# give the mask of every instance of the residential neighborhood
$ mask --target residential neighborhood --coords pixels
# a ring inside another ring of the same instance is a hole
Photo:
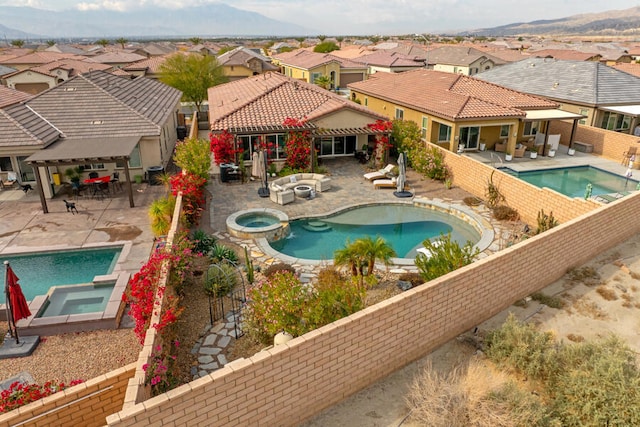
[[[77,40],[16,39],[0,42],[0,255],[5,267],[5,292],[0,298],[0,329],[8,328],[0,343],[0,425],[262,425],[266,426],[399,425],[465,425],[473,419],[496,417],[496,425],[630,425],[640,422],[637,402],[626,398],[640,393],[637,326],[640,262],[640,46],[635,37],[573,36],[553,33],[487,37],[478,34],[322,35],[306,36],[118,38],[85,37]],[[479,406],[460,386],[464,380],[478,389]],[[461,413],[442,403],[460,401]]]

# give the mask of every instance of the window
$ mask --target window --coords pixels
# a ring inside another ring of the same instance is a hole
[[[621,114],[610,112],[604,112],[601,128],[609,130],[618,131],[622,131],[629,130],[631,121],[631,117]]]
[[[320,150],[318,154],[321,156],[333,156],[352,155],[355,153],[357,138],[355,135],[350,135],[346,136],[328,136],[320,138],[320,145],[316,144],[316,148]]]
[[[580,114],[586,116],[588,116],[589,109],[580,109]],[[587,120],[586,118],[584,119],[579,120],[579,124],[587,125]]]
[[[540,122],[538,121],[532,121],[530,122],[526,122],[524,123],[523,136],[535,136],[538,132],[540,126]]]
[[[502,125],[500,129],[500,138],[508,138],[509,134],[510,125]]]
[[[440,123],[439,126],[438,142],[446,142],[450,141],[451,135],[451,127]]]
[[[83,169],[86,170],[101,170],[105,169],[104,165],[103,163],[99,163],[97,164],[88,164],[82,165]]]
[[[0,157],[0,171],[13,171],[13,169],[10,157]]]
[[[285,134],[272,134],[266,136],[265,140],[268,145],[268,159],[286,159],[285,146]]]
[[[367,106],[368,106],[368,97],[365,97],[364,100],[364,105]]]
[[[395,111],[395,118],[401,120],[403,120],[404,112],[402,109],[398,108],[396,108]]]
[[[141,164],[141,160],[140,151],[139,145],[136,145],[130,155],[130,158],[128,162],[128,166],[131,168],[138,168],[142,166]],[[124,168],[124,162],[122,161],[117,161],[116,163],[116,167],[119,168]]]
[[[428,118],[423,116],[422,119],[421,127],[421,131],[422,139],[426,140],[427,138],[427,132]]]
[[[313,73],[311,74],[311,78],[310,82],[312,83],[315,83],[316,79],[322,76],[322,73]],[[304,72],[303,74],[303,79],[304,77]]]

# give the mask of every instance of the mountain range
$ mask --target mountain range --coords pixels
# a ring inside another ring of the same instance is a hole
[[[192,6],[181,9],[172,9],[157,7],[148,7],[129,12],[121,12],[105,10],[74,10],[54,11],[25,7],[0,6],[0,37],[7,39],[90,38],[139,37],[218,37],[231,36],[264,37],[317,35],[323,33],[322,29],[307,28],[296,24],[275,20],[260,14],[236,8],[220,3],[211,3],[206,5]],[[559,19],[515,23],[496,27],[462,31],[456,35],[494,36],[551,35],[617,35],[640,35],[640,5],[629,9],[577,15]],[[382,23],[378,31],[384,31]]]
[[[54,11],[25,7],[0,7],[0,30],[3,38],[98,38],[160,36],[174,37],[197,36],[276,36],[318,34],[317,30],[308,29],[298,25],[274,20],[257,13],[239,9],[224,4],[219,3],[203,6],[194,6],[178,10],[156,7],[150,7],[126,13],[106,10],[74,10]]]
[[[524,23],[516,23],[492,28],[464,31],[459,35],[494,36],[551,35],[609,36],[640,35],[640,5],[629,9],[608,11],[599,13],[581,14],[554,20],[541,20]]]

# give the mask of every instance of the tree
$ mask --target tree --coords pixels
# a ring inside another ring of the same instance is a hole
[[[323,42],[319,44],[314,47],[314,52],[319,53],[328,53],[339,49],[338,45],[335,44],[337,43],[330,41],[326,41],[328,42]]]
[[[339,249],[334,252],[334,262],[336,266],[349,266],[353,276],[359,278],[361,287],[364,282],[364,276],[370,276],[373,272],[376,261],[380,261],[387,265],[390,263],[390,259],[397,255],[392,247],[382,238],[378,235],[375,239],[369,236],[357,239],[353,242],[347,241],[344,248]]]
[[[324,89],[330,89],[332,83],[330,77],[325,75],[321,75],[315,79],[314,84],[318,85]]]
[[[336,40],[339,44],[340,48],[342,47],[342,43],[344,39],[344,37],[343,36],[342,36],[335,37]]]
[[[220,48],[217,54],[219,56],[236,48],[235,46],[227,46]]]
[[[123,37],[121,37],[117,39],[116,38],[115,42],[121,45],[122,49],[124,49],[126,44],[129,41],[125,38]]]
[[[198,37],[192,37],[188,40],[194,45],[197,45],[201,43],[202,41],[202,39]]]
[[[320,41],[321,43],[325,41],[324,40],[326,39],[326,36],[324,35],[318,35],[317,37]]]
[[[223,68],[219,65],[215,57],[209,55],[189,54],[191,55],[175,54],[167,58],[160,68],[160,81],[183,92],[183,101],[194,103],[198,112],[200,112],[202,103],[207,97],[207,90],[211,87],[228,81],[228,79],[224,74]]]
[[[18,48],[22,48],[25,43],[25,41],[20,39],[16,39],[11,41],[11,45]]]
[[[303,47],[303,43],[305,39],[304,37],[299,37],[295,38],[296,42],[297,40],[299,44],[299,47]]]
[[[479,253],[479,249],[473,247],[473,244],[469,241],[462,247],[455,241],[451,239],[451,233],[442,235],[433,241],[427,239],[423,241],[423,245],[429,255],[422,253],[418,253],[415,262],[421,276],[425,281],[429,281],[469,264],[473,262],[473,260]]]
[[[47,40],[46,43],[49,47],[51,47],[55,45],[56,44],[55,40]]]
[[[109,40],[104,38],[96,41],[96,44],[102,46],[103,48],[110,44]]]

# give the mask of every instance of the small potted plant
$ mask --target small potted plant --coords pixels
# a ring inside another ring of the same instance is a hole
[[[536,159],[538,154],[537,149],[534,147],[530,147],[532,148],[528,148],[528,149],[530,156],[531,159]]]
[[[82,179],[83,168],[80,166],[77,166],[66,169],[64,173],[71,183],[77,185],[79,184],[81,179]]]
[[[509,162],[510,161],[512,160],[513,156],[513,154],[508,152],[506,152],[505,155],[505,161]]]

